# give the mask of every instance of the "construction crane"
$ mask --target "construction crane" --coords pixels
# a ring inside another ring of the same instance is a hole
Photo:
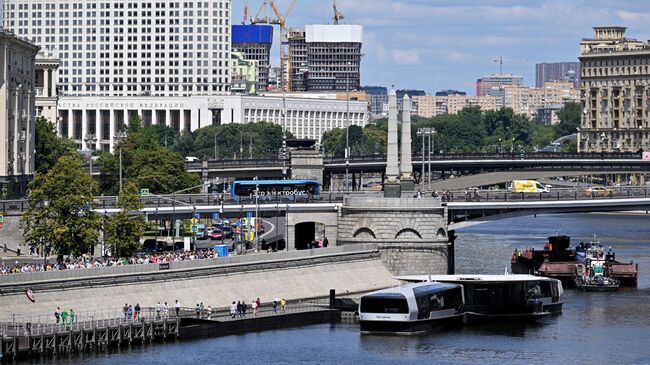
[[[274,0],[264,0],[255,16],[250,23],[255,24],[261,24],[280,25],[280,65],[282,82],[281,87],[287,91],[291,91],[291,66],[288,57],[288,29],[286,26],[286,21],[296,2],[296,0],[291,0],[291,2],[284,14],[281,13]],[[268,8],[269,6],[275,17],[269,16]],[[288,80],[284,80],[285,71],[286,67],[286,75],[288,75]]]
[[[244,13],[242,23],[242,25],[245,25],[248,19],[248,12],[249,10],[248,1],[246,0],[244,2]]]
[[[340,20],[341,20],[345,18],[344,14],[337,10],[337,4],[336,0],[332,0],[333,9],[334,13],[333,18],[333,23],[334,25],[338,25]]]

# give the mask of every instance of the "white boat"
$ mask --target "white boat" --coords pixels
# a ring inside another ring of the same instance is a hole
[[[421,333],[447,326],[459,325],[463,323],[464,309],[463,289],[461,285],[437,283],[413,283],[397,287],[371,292],[361,297],[359,307],[359,319],[361,333],[366,334],[414,334]]]
[[[563,291],[561,282],[557,279],[520,274],[508,274],[506,275],[416,275],[395,277],[400,281],[407,282],[434,282],[458,284],[463,286],[465,303],[466,323],[488,321],[536,321],[549,315],[561,313],[563,303],[561,299]]]

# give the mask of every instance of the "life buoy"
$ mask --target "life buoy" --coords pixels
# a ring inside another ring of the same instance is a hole
[[[30,289],[26,289],[25,293],[28,298],[31,302],[35,302],[35,296],[32,290]]]

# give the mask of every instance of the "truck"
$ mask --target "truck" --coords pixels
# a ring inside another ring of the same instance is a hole
[[[539,182],[535,180],[513,180],[511,186],[512,190],[517,193],[541,193],[550,192],[549,187],[544,185]]]

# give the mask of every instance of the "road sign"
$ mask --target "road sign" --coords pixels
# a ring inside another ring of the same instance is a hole
[[[196,220],[200,219],[200,213],[194,213],[194,219],[198,219]]]
[[[196,218],[192,218],[191,220],[192,224],[194,224],[198,223],[199,220]]]
[[[149,196],[150,192],[148,188],[144,188],[140,190],[140,195],[143,196]]]
[[[214,221],[215,220],[218,220],[220,218],[220,214],[218,213],[213,213],[212,217]]]
[[[198,232],[198,226],[196,225],[192,225],[191,227],[191,231],[194,233]]]
[[[253,212],[247,212],[247,218],[252,218],[253,216]]]
[[[0,223],[4,223],[4,215],[2,214],[0,214]]]

